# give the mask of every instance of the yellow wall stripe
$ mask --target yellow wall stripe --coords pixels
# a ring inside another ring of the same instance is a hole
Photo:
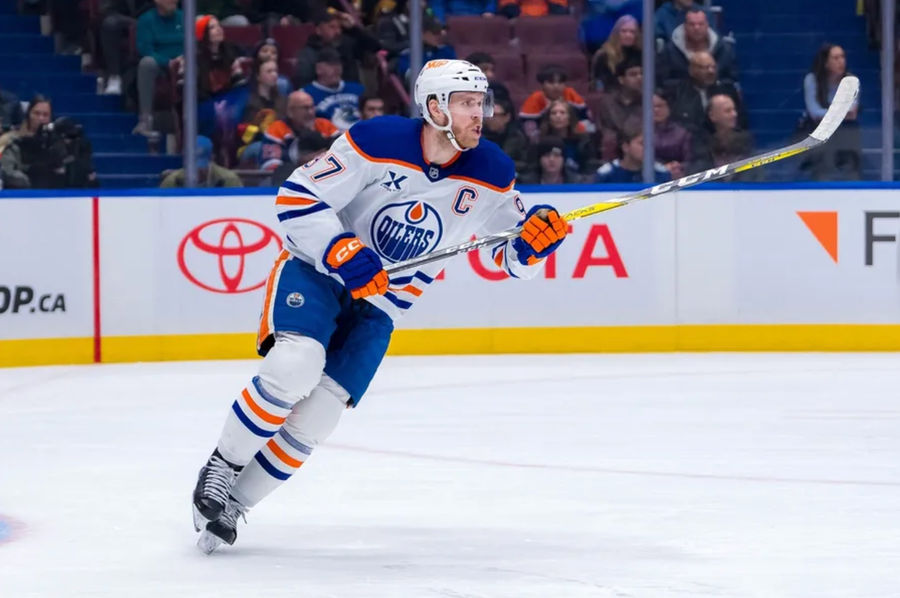
[[[406,355],[521,353],[667,352],[672,351],[900,351],[900,325],[815,324],[811,325],[705,325],[473,329],[398,330],[393,337],[389,355]],[[255,357],[255,333],[226,334],[103,337],[102,354],[104,362],[160,361],[206,359],[239,359]],[[17,366],[92,363],[92,338],[65,339],[0,340],[0,366]]]

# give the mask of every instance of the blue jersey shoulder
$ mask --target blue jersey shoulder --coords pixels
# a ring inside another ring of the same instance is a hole
[[[495,143],[486,139],[482,139],[477,147],[463,153],[459,160],[459,169],[453,173],[487,183],[494,187],[505,189],[511,185],[515,178],[515,166],[513,160]]]
[[[404,161],[417,166],[422,164],[423,160],[420,142],[421,121],[404,117],[388,115],[357,122],[351,127],[348,133],[356,147],[370,157],[380,159],[388,159]]]

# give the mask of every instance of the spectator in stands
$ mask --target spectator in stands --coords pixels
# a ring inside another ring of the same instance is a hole
[[[24,116],[20,100],[15,94],[4,89],[0,88],[0,131],[6,131],[14,127],[18,127],[22,123]]]
[[[624,15],[629,15],[638,20],[642,19],[642,0],[584,0],[580,35],[589,55],[593,55],[609,37],[616,22]]]
[[[515,112],[511,100],[507,98],[495,99],[493,116],[484,119],[483,137],[499,145],[503,150],[515,163],[517,176],[521,176],[528,169],[528,161],[529,143],[527,138],[515,118]]]
[[[485,52],[475,52],[466,57],[466,60],[478,67],[482,70],[489,82],[489,87],[493,93],[495,100],[512,98],[506,86],[495,78],[495,64],[493,56]]]
[[[658,71],[658,81],[664,86],[672,86],[689,75],[689,61],[694,54],[702,51],[709,52],[714,59],[718,69],[717,77],[721,82],[735,84],[738,80],[737,66],[732,42],[721,37],[709,27],[706,15],[701,9],[695,7],[687,10],[684,23],[676,28],[657,59]]]
[[[689,168],[690,172],[697,172],[739,160],[751,156],[753,151],[753,139],[749,132],[741,130],[738,124],[738,115],[733,99],[727,94],[718,94],[711,97],[709,102],[707,123],[702,132],[694,137],[693,150],[694,158]],[[732,177],[727,180],[757,181],[761,179],[763,169],[754,169]]]
[[[276,120],[285,118],[287,98],[281,94],[278,88],[278,75],[277,64],[273,59],[255,63],[249,86],[249,96],[245,105],[241,121],[245,123],[259,124],[261,117],[259,112],[266,111],[272,112]]]
[[[30,102],[25,113],[24,120],[19,127],[0,136],[0,171],[2,175],[4,188],[31,188],[31,181],[27,173],[28,168],[23,159],[21,148],[17,142],[21,139],[33,136],[52,120],[52,107],[49,99],[37,94]]]
[[[285,165],[292,168],[306,162],[313,156],[328,148],[340,132],[328,119],[315,117],[315,105],[312,97],[306,91],[298,90],[289,95],[287,107],[287,118],[272,123],[266,130],[264,138],[258,146],[248,147],[242,160],[259,168],[273,171]]]
[[[110,95],[120,95],[122,91],[122,82],[121,78],[123,66],[122,61],[124,55],[121,48],[122,42],[136,22],[137,17],[146,9],[153,5],[150,0],[102,0],[100,4],[100,11],[102,18],[99,36],[102,53],[106,68],[106,81],[104,93]]]
[[[215,98],[228,91],[243,79],[243,73],[240,62],[241,52],[237,46],[225,40],[223,28],[215,16],[207,15],[197,16],[195,27],[198,47],[197,56],[197,74],[198,78],[197,93],[198,102],[203,102]]]
[[[558,137],[564,141],[564,150],[565,168],[575,175],[584,175],[595,171],[598,165],[594,157],[595,153],[591,138],[584,130],[583,125],[577,121],[577,116],[573,108],[564,100],[560,99],[551,102],[548,112],[542,120],[540,126],[540,133],[542,138],[551,137]]]
[[[629,15],[623,15],[616,22],[608,39],[594,54],[591,61],[591,74],[592,80],[590,84],[591,89],[610,92],[618,86],[617,67],[626,60],[636,60],[639,64],[641,60],[641,38],[640,27],[636,19]]]
[[[280,52],[279,47],[275,39],[271,38],[265,38],[258,43],[254,49],[253,54],[255,62],[274,61],[279,65]],[[278,79],[278,89],[280,94],[286,97],[292,90],[290,79],[279,74]]]
[[[452,45],[446,43],[444,26],[438,20],[429,18],[424,21],[422,30],[423,52],[423,65],[431,60],[442,59],[456,59],[456,52]],[[409,71],[410,63],[410,51],[409,47],[401,52],[397,58],[395,69],[396,73],[404,80],[408,80],[411,75]]]
[[[667,93],[670,99],[670,105],[673,119],[680,123],[692,133],[700,130],[704,127],[709,100],[714,95],[723,93],[732,97],[737,108],[740,127],[746,128],[747,118],[738,91],[732,83],[717,80],[717,68],[715,60],[709,52],[700,51],[693,54],[690,60],[689,79],[682,80],[669,89]]]
[[[804,170],[808,170],[813,180],[855,180],[861,178],[861,143],[858,119],[859,104],[857,99],[847,115],[843,123],[837,130],[828,144],[809,153],[803,163]],[[808,134],[818,125],[833,100],[840,81],[850,74],[847,69],[845,52],[842,47],[827,42],[817,52],[811,70],[805,77],[803,82],[805,110],[802,126],[803,132]]]
[[[395,2],[391,0],[378,2],[375,9],[374,30],[383,50],[387,51],[386,60],[393,60],[405,49],[409,47],[409,25],[408,4],[404,2]]]
[[[493,17],[497,9],[497,0],[428,0],[427,5],[436,19],[445,25],[447,16],[476,16]]]
[[[141,59],[138,66],[137,82],[139,106],[139,121],[133,132],[148,136],[156,136],[153,126],[152,117],[153,100],[158,76],[168,76],[168,62],[183,54],[183,44],[182,13],[177,7],[178,0],[154,0],[155,8],[144,13],[137,19],[137,49]]]
[[[633,120],[640,121],[642,112],[642,99],[643,71],[641,63],[638,58],[630,58],[620,63],[617,67],[618,86],[611,92],[602,97],[597,117],[599,128],[601,132],[601,154],[605,159],[609,159],[618,154],[619,139],[626,123]]]
[[[537,79],[542,88],[529,95],[521,106],[519,116],[526,134],[533,142],[539,137],[539,121],[547,111],[551,101],[562,98],[576,109],[579,121],[585,125],[585,130],[589,132],[593,131],[593,123],[590,123],[588,112],[584,99],[571,87],[567,85],[567,74],[563,67],[556,65],[546,65],[537,74]]]
[[[237,174],[212,162],[213,145],[210,139],[204,136],[198,136],[196,140],[197,187],[206,187],[215,188],[220,187],[231,188],[244,186]],[[186,186],[186,173],[184,168],[171,171],[162,181],[160,185],[161,188],[177,188]]]
[[[359,109],[361,120],[368,120],[385,114],[385,107],[383,99],[373,94],[363,94],[359,100]]]
[[[82,43],[86,29],[86,24],[84,16],[80,9],[79,2],[72,0],[49,0],[49,4],[54,30],[59,34],[61,43],[60,53],[69,55],[82,54]]]
[[[527,17],[541,17],[549,15],[568,15],[568,0],[498,0],[496,14],[512,19],[522,16]]]
[[[316,80],[302,89],[312,97],[315,105],[315,112],[317,117],[330,120],[339,130],[344,131],[348,129],[360,119],[359,102],[365,91],[362,85],[356,82],[347,82],[342,79],[342,65],[341,58],[335,50],[326,47],[319,54],[316,61]]]
[[[315,33],[307,40],[307,44],[299,53],[293,81],[295,88],[300,88],[312,82],[315,78],[315,66],[319,52],[326,48],[331,48],[338,52],[342,62],[344,81],[360,82],[358,61],[364,60],[367,56],[380,50],[380,45],[377,39],[364,29],[348,14],[336,11],[322,13],[315,18]]]
[[[620,134],[619,139],[620,158],[601,166],[597,171],[595,182],[600,183],[636,183],[643,182],[642,170],[643,166],[643,135],[639,123],[630,122]],[[657,162],[654,165],[655,184],[671,180],[671,175],[664,165]]]
[[[673,178],[680,178],[686,174],[685,168],[692,158],[691,147],[691,134],[681,125],[671,120],[668,101],[658,90],[653,97],[654,137],[654,148],[656,160],[664,164]]]
[[[664,3],[658,7],[654,15],[655,31],[655,38],[667,41],[672,38],[672,34],[676,28],[684,23],[687,11],[692,8],[701,10],[705,13],[708,22],[712,22],[713,15],[708,9],[697,4],[692,0],[672,0]]]
[[[583,182],[580,177],[565,168],[565,144],[563,140],[555,137],[546,137],[539,140],[535,147],[534,156],[529,169],[522,173],[521,180],[522,184],[537,184],[541,185],[574,183]]]
[[[223,26],[248,26],[250,22],[244,13],[251,3],[246,0],[197,0],[197,14],[207,14],[215,16]]]
[[[96,176],[93,166],[90,142],[83,136],[82,127],[67,117],[62,117],[51,123],[52,107],[49,101],[42,96],[35,96],[29,105],[25,122],[19,128],[0,137],[0,167],[4,188],[38,188],[47,189],[96,187]]]

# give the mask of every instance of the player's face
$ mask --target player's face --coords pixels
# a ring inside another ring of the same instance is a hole
[[[456,92],[450,95],[449,110],[452,120],[452,131],[459,145],[464,149],[475,147],[479,142],[482,130],[484,109],[484,93],[476,92]]]

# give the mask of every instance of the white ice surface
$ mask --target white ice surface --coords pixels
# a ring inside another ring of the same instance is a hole
[[[230,403],[255,370],[255,361],[0,369],[0,521],[14,533],[0,542],[0,598],[81,596],[157,598],[300,597],[761,597],[900,597],[900,356],[893,354],[677,354],[673,355],[517,356],[389,359],[358,409],[346,413],[335,434],[293,478],[249,513],[236,544],[206,558],[195,548],[189,504],[196,473],[213,447]]]

